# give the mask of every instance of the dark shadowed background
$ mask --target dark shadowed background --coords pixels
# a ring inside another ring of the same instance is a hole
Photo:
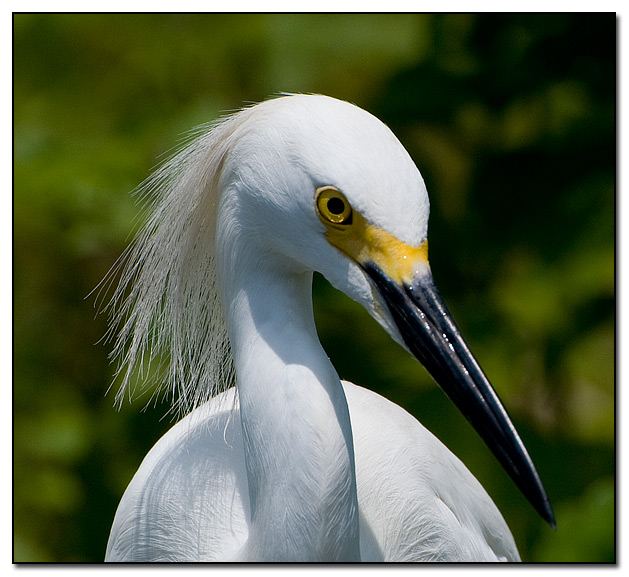
[[[316,278],[315,307],[321,338],[341,376],[377,391],[410,411],[456,453],[479,479],[505,515],[525,561],[611,561],[615,559],[614,282],[616,26],[616,15],[167,15],[28,15],[14,17],[14,561],[98,562],[103,559],[108,533],[119,499],[146,452],[171,425],[165,403],[145,407],[148,396],[116,411],[108,389],[114,371],[106,359],[112,345],[97,342],[106,331],[106,315],[96,315],[92,291],[125,247],[139,212],[130,192],[190,128],[278,92],[318,92],[354,102],[379,117],[393,129],[421,169],[431,197],[430,256],[436,282],[472,348],[504,402],[531,453],[555,507],[558,528],[555,533],[540,520],[466,422],[421,367],[403,351],[359,307]]]

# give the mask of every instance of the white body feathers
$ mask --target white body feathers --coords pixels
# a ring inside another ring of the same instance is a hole
[[[396,405],[368,390],[343,381],[343,387],[349,403],[355,442],[361,561],[430,562],[519,561],[518,552],[506,524],[485,491],[460,461],[414,418]],[[230,389],[220,404],[209,403],[200,407],[171,429],[148,454],[126,492],[115,519],[107,553],[108,561],[215,561],[238,560],[237,553],[248,538],[250,510],[239,413],[230,411],[234,401],[234,389]]]

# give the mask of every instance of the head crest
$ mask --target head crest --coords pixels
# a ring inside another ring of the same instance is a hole
[[[196,137],[137,188],[136,192],[147,205],[148,219],[138,234],[105,278],[100,288],[106,290],[120,273],[119,283],[107,307],[110,325],[107,337],[116,339],[111,357],[117,361],[116,379],[121,381],[115,401],[121,405],[126,395],[130,400],[138,388],[145,389],[148,384],[158,383],[154,395],[172,395],[174,409],[179,413],[185,413],[233,384],[234,370],[227,332],[216,284],[215,233],[219,194],[218,185],[223,160],[234,138],[234,133],[246,118],[247,109],[215,123],[203,126],[192,133]]]

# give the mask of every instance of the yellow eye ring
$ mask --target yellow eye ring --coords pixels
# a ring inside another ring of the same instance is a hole
[[[352,210],[351,206],[345,197],[339,190],[332,186],[324,186],[316,189],[316,206],[319,214],[322,220],[333,225],[348,225],[352,223]]]

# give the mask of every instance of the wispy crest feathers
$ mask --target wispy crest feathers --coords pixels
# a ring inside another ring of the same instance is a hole
[[[119,363],[116,377],[122,380],[115,399],[118,404],[135,393],[135,382],[144,380],[147,362],[152,372],[156,364],[159,369],[153,378],[160,379],[155,394],[170,394],[176,413],[185,413],[234,383],[234,370],[225,323],[216,284],[215,233],[219,195],[218,184],[223,160],[228,150],[235,128],[243,122],[244,111],[197,130],[199,135],[160,168],[139,187],[137,192],[148,204],[148,221],[104,280],[105,285],[112,283],[117,273],[121,271],[119,284],[107,308],[110,319],[109,337],[117,336],[112,356]]]

